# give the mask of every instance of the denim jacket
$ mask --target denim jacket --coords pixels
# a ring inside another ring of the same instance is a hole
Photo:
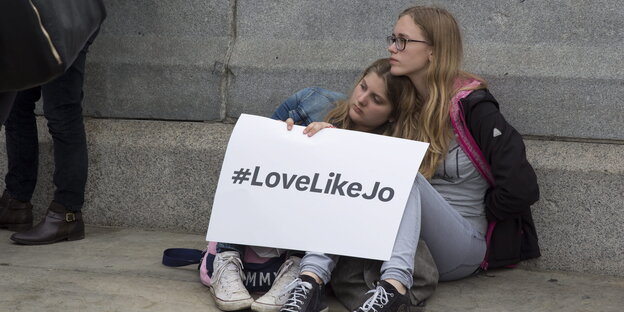
[[[276,110],[270,118],[278,120],[285,120],[288,118],[292,118],[296,124],[305,126],[315,121],[322,121],[328,112],[335,107],[335,102],[348,98],[344,94],[317,87],[308,87],[297,92],[284,101]]]

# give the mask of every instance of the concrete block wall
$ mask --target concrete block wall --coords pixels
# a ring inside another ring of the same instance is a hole
[[[311,1],[239,0],[143,1],[107,0],[109,16],[89,55],[85,114],[96,117],[218,121],[228,117],[237,118],[242,112],[266,115],[296,89],[316,85],[347,92],[362,69],[376,58],[387,56],[385,40],[402,9],[415,4],[442,6],[455,14],[462,28],[465,41],[465,69],[487,78],[507,117],[523,134],[575,138],[623,140],[624,136],[619,129],[624,123],[620,99],[624,97],[624,66],[623,47],[624,11],[616,0],[596,1],[569,0],[551,1],[482,1],[475,3],[460,1],[385,1],[368,0],[355,3],[330,0]]]
[[[624,145],[534,140],[525,140],[527,147],[527,157],[536,170],[540,186],[541,200],[532,207],[535,222],[543,256],[526,264],[539,269],[560,270],[624,276],[624,229],[622,225],[624,218]]]
[[[140,1],[110,0],[105,2],[108,12],[108,16],[88,56],[85,99],[85,114],[94,117],[187,120],[222,120],[222,84],[226,57],[231,39],[231,3],[223,0],[206,0]]]
[[[624,164],[620,156],[624,151],[624,110],[619,100],[624,97],[623,45],[624,11],[618,1],[533,1],[529,0],[468,2],[464,1],[309,1],[229,0],[147,1],[107,0],[109,15],[88,57],[84,104],[90,152],[90,171],[84,211],[87,222],[94,224],[136,227],[200,233],[206,229],[221,162],[235,118],[244,113],[267,115],[285,98],[300,88],[316,85],[348,93],[359,71],[376,58],[387,56],[385,41],[400,10],[414,4],[437,5],[449,9],[458,19],[465,37],[466,69],[486,78],[507,119],[527,137],[527,152],[539,178],[543,198],[533,209],[543,252],[543,257],[524,265],[543,270],[565,270],[624,276],[624,234],[620,226],[624,221]],[[48,134],[40,130],[41,154],[40,182],[33,197],[37,216],[42,214],[52,197],[52,145]]]

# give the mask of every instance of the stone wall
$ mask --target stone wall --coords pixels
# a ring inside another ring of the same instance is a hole
[[[289,95],[300,88],[316,85],[347,93],[359,72],[376,58],[387,56],[385,40],[401,10],[413,4],[444,6],[458,18],[465,40],[465,68],[487,79],[506,116],[523,134],[554,137],[624,140],[624,115],[620,99],[624,97],[624,35],[624,10],[618,1],[534,1],[528,0],[467,2],[463,1],[341,1],[209,0],[137,1],[107,0],[109,15],[89,56],[85,110],[87,115],[96,117],[216,121],[246,113],[267,115]]]

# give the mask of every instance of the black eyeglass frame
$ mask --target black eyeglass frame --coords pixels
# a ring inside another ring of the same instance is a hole
[[[386,38],[388,45],[394,44],[398,52],[399,51],[403,51],[406,47],[408,42],[417,42],[429,44],[427,41],[419,40],[408,39],[399,37],[394,36],[396,35],[391,35],[386,37]],[[403,45],[400,48],[399,45]],[[396,43],[399,42],[399,44]]]

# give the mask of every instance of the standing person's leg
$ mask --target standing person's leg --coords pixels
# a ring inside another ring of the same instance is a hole
[[[78,240],[84,238],[84,224],[82,218],[81,211],[84,201],[84,195],[87,176],[87,152],[86,137],[82,114],[83,86],[87,45],[79,54],[74,62],[63,75],[41,87],[44,101],[44,115],[48,122],[48,129],[53,139],[55,167],[53,181],[56,188],[53,200],[44,219],[30,231],[15,234],[10,238],[20,244],[48,244],[64,240]]]
[[[10,230],[21,231],[27,230],[32,227],[32,206],[30,202],[36,185],[38,170],[38,140],[36,120],[34,112],[35,106],[41,95],[41,89],[38,87],[21,91],[16,95],[12,109],[5,124],[7,163],[8,170],[5,179],[5,190],[0,201],[0,228],[6,228]]]
[[[2,127],[2,126],[7,119],[9,115],[14,101],[17,93],[17,91],[0,91],[0,131]]]
[[[42,87],[44,102],[44,114],[48,122],[48,128],[53,140],[55,169],[53,179],[55,187],[54,202],[61,205],[69,212],[80,213],[84,202],[84,196],[88,166],[88,158],[86,136],[82,114],[83,87],[86,56],[86,47],[78,56],[70,68],[60,77]]]
[[[38,148],[38,137],[36,121],[34,112],[35,106],[35,102],[39,100],[41,93],[40,87],[37,87],[21,91],[16,96],[13,107],[5,124],[6,149],[7,153],[8,170],[5,179],[5,188],[13,197],[21,201],[30,201],[37,182],[39,149]]]

